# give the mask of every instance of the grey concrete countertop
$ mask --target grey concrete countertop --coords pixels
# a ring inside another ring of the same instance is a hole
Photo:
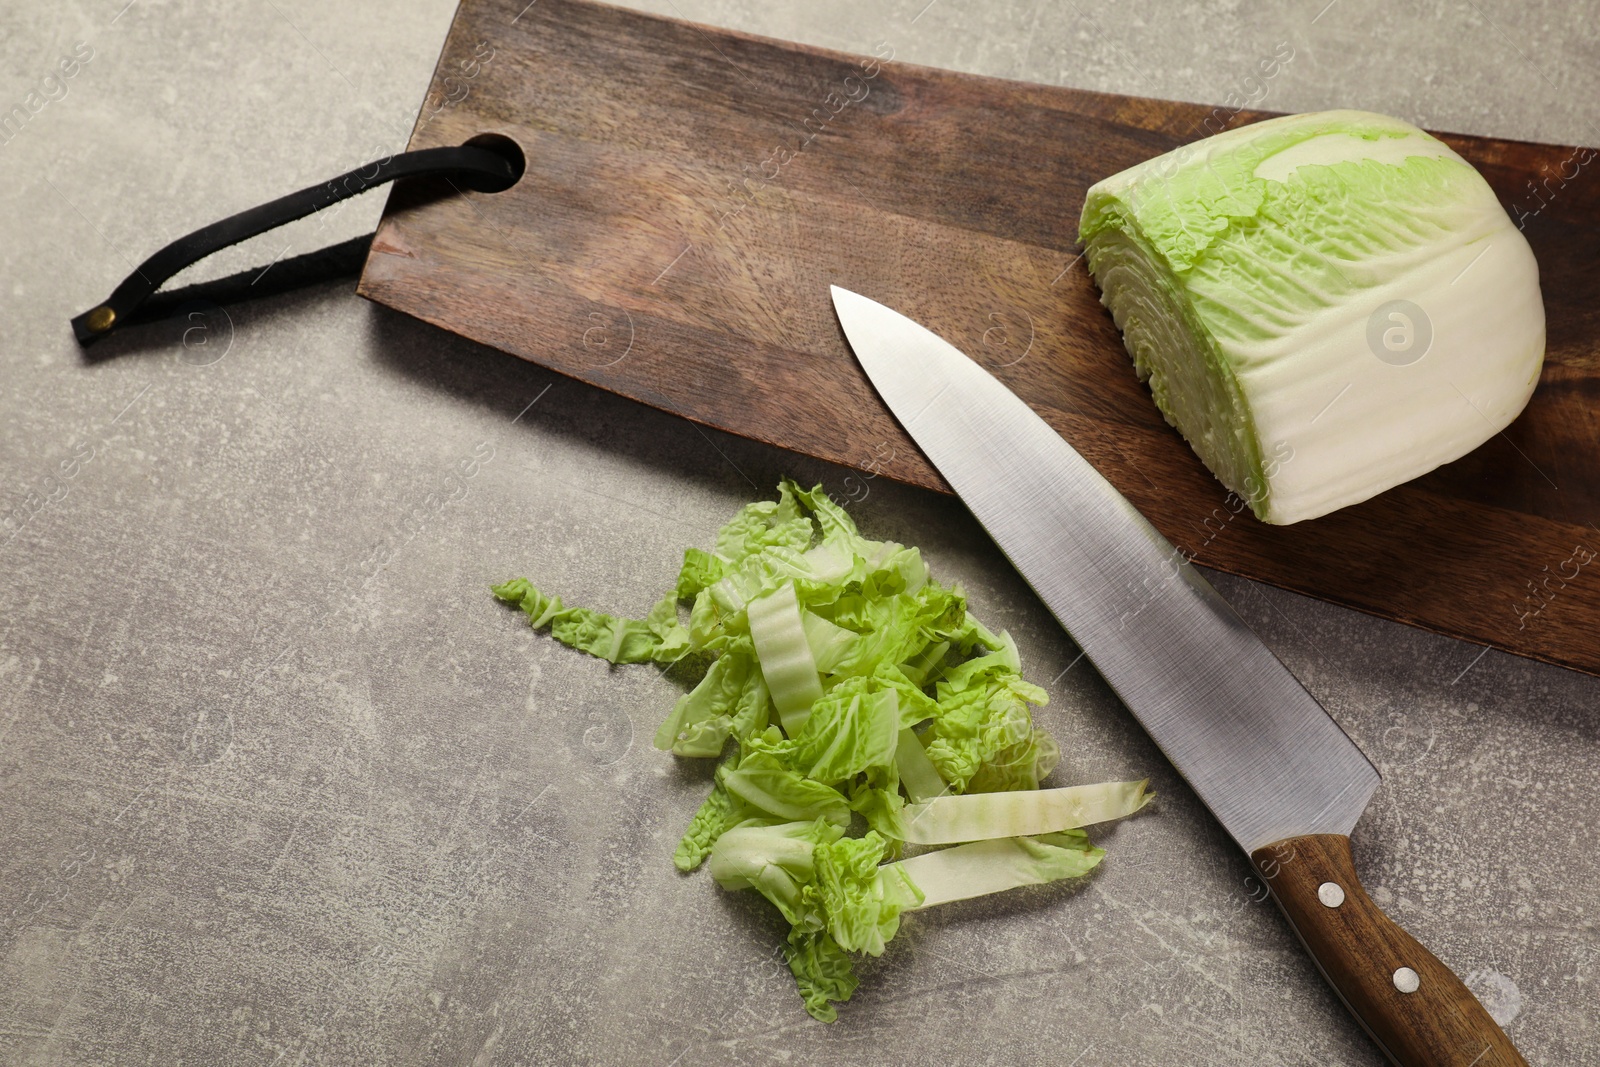
[[[453,0],[358,5],[299,0],[41,0],[0,5],[0,109],[27,108],[0,146],[0,511],[10,515],[0,550],[0,1060],[10,1064],[1260,1064],[1377,1065],[1379,1056],[1326,990],[1276,912],[1250,897],[1246,863],[1091,671],[957,502],[876,481],[856,512],[869,533],[921,544],[937,575],[966,584],[975,612],[1017,635],[1029,673],[1052,691],[1039,719],[1063,740],[1066,782],[1151,775],[1158,810],[1099,835],[1110,856],[1084,883],[916,915],[831,1028],[808,1019],[774,950],[781,927],[765,902],[674,871],[669,851],[708,786],[705,768],[679,767],[648,740],[678,690],[649,668],[612,669],[534,634],[487,595],[488,582],[523,574],[572,601],[638,614],[671,582],[681,553],[786,473],[836,486],[846,473],[655,413],[365,303],[340,283],[159,328],[119,359],[86,365],[66,324],[169,237],[403,146],[452,15]],[[1534,1065],[1600,1064],[1600,839],[1600,681],[1222,576],[1219,586],[1387,776],[1355,838],[1358,864],[1375,897],[1481,994]],[[660,12],[863,53],[890,37],[904,60],[1049,83],[1216,103],[1244,93],[1255,61],[1288,41],[1295,55],[1256,102],[1274,110],[1369,107],[1438,128],[1580,145],[1600,142],[1600,32],[1591,3],[1305,1],[1288,4],[904,0],[768,5],[746,0],[662,0]],[[371,229],[381,196],[205,264],[214,276]],[[77,50],[73,78],[50,77]]]

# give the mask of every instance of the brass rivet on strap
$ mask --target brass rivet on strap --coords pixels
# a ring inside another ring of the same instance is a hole
[[[86,324],[89,330],[96,333],[103,333],[110,329],[116,321],[116,312],[108,306],[101,305],[88,313]]]

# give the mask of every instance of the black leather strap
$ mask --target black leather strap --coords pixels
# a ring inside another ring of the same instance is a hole
[[[162,318],[191,300],[202,299],[220,304],[277,293],[319,280],[358,272],[365,260],[371,235],[211,282],[203,283],[156,296],[157,289],[172,276],[208,255],[396,179],[410,177],[456,177],[475,190],[491,192],[509,188],[520,176],[519,168],[506,156],[485,148],[462,146],[416,150],[387,157],[322,183],[218,221],[170,243],[137,267],[104,302],[70,320],[79,345],[86,347],[125,325]]]

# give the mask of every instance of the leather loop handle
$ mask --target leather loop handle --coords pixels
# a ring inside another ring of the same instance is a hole
[[[214,253],[396,179],[412,177],[460,177],[477,191],[492,192],[509,188],[520,176],[520,170],[506,156],[486,148],[467,145],[417,150],[386,157],[330,179],[211,224],[172,242],[140,264],[102,303],[70,320],[77,340],[84,348],[124,325],[161,316],[140,312],[162,284],[185,268]],[[330,250],[301,256],[283,264],[291,269],[280,272],[287,285],[276,282],[268,289],[254,286],[270,269],[242,274],[194,288],[216,302],[277,292],[311,280],[354,272],[364,259],[370,236],[344,242]],[[166,313],[178,304],[168,299],[157,306]]]

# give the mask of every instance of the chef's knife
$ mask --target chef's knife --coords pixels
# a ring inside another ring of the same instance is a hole
[[[1362,887],[1352,861],[1349,836],[1380,779],[1366,757],[1213,588],[1113,486],[1009,389],[953,346],[922,326],[875,301],[835,286],[832,299],[846,337],[870,379],[896,417],[1244,851],[1329,983],[1393,1063],[1406,1067],[1526,1067],[1525,1061],[1475,997],[1449,969],[1381,912]]]

